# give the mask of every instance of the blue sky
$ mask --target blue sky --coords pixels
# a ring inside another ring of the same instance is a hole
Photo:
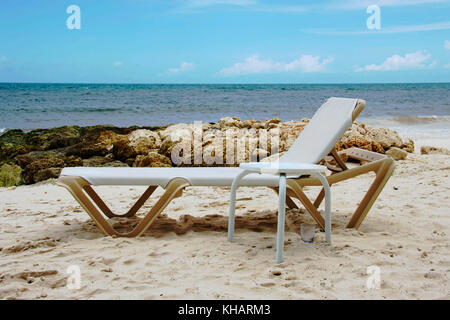
[[[299,83],[450,82],[450,0],[361,0],[291,1],[243,0],[53,0],[0,0],[0,82],[145,83]],[[369,5],[379,5],[381,14],[381,29],[369,31],[366,22],[370,15],[366,10]],[[65,10],[71,5],[77,5],[81,12],[81,29],[67,29],[66,21],[70,15]]]

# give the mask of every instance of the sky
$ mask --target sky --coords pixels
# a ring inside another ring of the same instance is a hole
[[[103,83],[339,83],[450,82],[450,0],[327,0],[321,1],[215,0],[0,0],[0,82]],[[76,16],[73,6],[79,7],[80,16]],[[378,5],[379,13],[369,10]]]

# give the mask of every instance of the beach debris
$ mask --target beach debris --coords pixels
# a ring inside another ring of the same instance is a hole
[[[282,274],[281,270],[277,269],[273,269],[269,272],[273,275],[276,276],[280,276]]]
[[[442,148],[430,146],[422,146],[420,150],[421,152],[421,154],[437,154],[450,155],[450,150],[445,148]]]
[[[36,278],[44,277],[45,276],[54,275],[58,274],[58,271],[56,270],[46,270],[42,271],[32,271],[22,272],[16,275],[16,277],[23,279],[30,283]]]

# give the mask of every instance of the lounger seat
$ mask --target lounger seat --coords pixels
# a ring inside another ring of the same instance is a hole
[[[143,186],[156,185],[164,187],[174,178],[181,178],[185,180],[192,186],[230,186],[233,180],[239,173],[241,169],[234,167],[180,167],[174,168],[170,167],[150,168],[129,168],[125,167],[121,168],[93,167],[67,167],[62,170],[61,176],[77,176],[85,180],[94,186],[106,185],[139,186]],[[255,173],[245,177],[240,184],[242,186],[261,186],[278,187],[278,176],[267,174],[259,174]]]

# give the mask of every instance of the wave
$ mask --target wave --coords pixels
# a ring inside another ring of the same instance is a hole
[[[114,112],[123,110],[123,108],[117,107],[76,107],[68,110],[64,110],[64,111],[69,112],[93,112],[97,113],[106,112]]]
[[[441,122],[450,122],[450,116],[437,116],[433,115],[431,116],[399,116],[391,118],[379,120],[375,121],[378,123],[391,123],[389,124],[395,123],[405,125],[431,124]]]

